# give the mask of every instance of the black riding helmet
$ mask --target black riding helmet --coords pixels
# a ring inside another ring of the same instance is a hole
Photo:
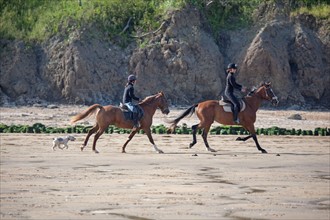
[[[237,69],[237,64],[233,63],[230,63],[227,68],[228,69],[232,69],[230,68],[234,69]]]
[[[128,82],[131,82],[136,80],[136,76],[132,74],[128,76]]]

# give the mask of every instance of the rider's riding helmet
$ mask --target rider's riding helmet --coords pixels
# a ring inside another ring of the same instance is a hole
[[[234,69],[237,69],[237,64],[233,63],[230,63],[227,68],[228,69],[232,69],[230,68]]]
[[[133,75],[129,75],[128,77],[128,81],[131,82],[136,80],[136,76],[132,74]]]

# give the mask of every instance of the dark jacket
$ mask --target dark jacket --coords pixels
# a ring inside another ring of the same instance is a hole
[[[233,74],[234,73],[228,73],[226,80],[226,82],[225,93],[224,93],[226,97],[229,97],[233,95],[234,89],[240,90],[241,92],[242,87],[243,86],[237,83],[236,82],[235,78]]]
[[[139,98],[135,96],[134,91],[134,87],[132,83],[128,83],[128,84],[125,88],[123,96],[123,103],[133,102],[132,101],[133,99],[137,101],[139,100]]]

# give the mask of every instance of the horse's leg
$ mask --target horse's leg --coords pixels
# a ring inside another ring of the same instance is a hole
[[[105,129],[99,129],[95,135],[94,138],[93,144],[93,148],[92,148],[95,153],[99,153],[96,149],[96,143],[98,139],[103,133]]]
[[[137,129],[134,128],[134,130],[133,128],[127,140],[123,146],[122,149],[122,153],[126,153],[125,149],[127,145],[131,140],[137,132],[139,130]]]
[[[208,140],[207,142],[207,137],[210,127],[210,126],[211,125],[207,126],[203,129],[202,135],[204,142],[205,145],[208,151],[212,152],[216,152],[217,151],[209,147]]]
[[[237,137],[236,141],[245,141],[251,138],[252,136],[253,135],[249,135],[246,137]]]
[[[251,134],[245,137],[238,137],[237,136],[236,141],[245,141],[251,138],[253,135],[250,135],[253,133],[249,131],[253,131],[251,130],[255,131],[254,126],[255,125],[250,126],[246,126],[246,124],[245,124],[243,125],[242,125],[244,129],[248,131],[248,132]]]
[[[267,151],[265,149],[261,148],[258,142],[256,133],[255,133],[251,135],[253,136],[252,137],[256,144],[258,150],[262,152],[263,153],[267,153]]]
[[[83,151],[83,150],[87,145],[89,139],[91,135],[95,133],[99,128],[98,124],[95,125],[89,130],[87,135],[82,146],[81,147],[81,151]]]
[[[189,148],[191,148],[197,143],[196,134],[198,129],[198,125],[200,124],[197,124],[192,126],[192,130],[193,140],[191,144],[190,142]]]
[[[253,124],[249,126],[245,126],[245,127],[250,133],[250,135],[244,138],[242,138],[238,139],[244,141],[252,137],[256,145],[257,149],[263,153],[267,153],[267,151],[265,149],[261,148],[261,147],[258,141],[254,125]]]
[[[144,129],[144,130],[147,135],[150,142],[153,146],[156,152],[160,153],[164,153],[163,151],[158,148],[157,147],[154,142],[153,138],[152,137],[150,128],[146,128],[148,129]]]

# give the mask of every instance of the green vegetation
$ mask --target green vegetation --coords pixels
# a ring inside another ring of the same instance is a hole
[[[187,1],[199,8],[202,13],[204,14],[208,21],[213,33],[217,36],[219,30],[224,29],[234,29],[246,27],[253,23],[253,14],[256,9],[262,4],[269,3],[280,2],[280,0],[231,0],[227,1],[223,0],[212,0],[208,1],[196,0],[189,0]],[[329,0],[295,0],[287,1],[283,0],[284,4],[286,4],[286,8],[290,11],[293,16],[299,13],[308,13],[313,15],[318,18],[329,18],[330,13],[329,4]]]
[[[299,14],[304,14],[302,13],[310,14],[319,19],[330,19],[330,5],[322,4],[321,5],[317,5],[309,7],[306,6],[297,8],[296,10],[292,11],[291,15],[294,16],[298,15]]]
[[[213,32],[216,33],[222,29],[233,29],[247,26],[252,23],[252,17],[253,11],[265,0],[0,0],[0,39],[20,39],[26,41],[43,41],[55,35],[59,35],[68,39],[76,30],[80,31],[95,26],[102,30],[105,38],[111,40],[119,36],[121,40],[127,41],[133,35],[137,33],[146,33],[157,29],[166,17],[167,11],[171,10],[180,9],[189,5],[197,7],[208,21]],[[328,0],[291,0],[289,6],[293,13],[299,13],[308,12],[320,18],[329,18],[329,5]],[[268,2],[274,2],[279,0],[268,0]]]
[[[72,31],[83,27],[98,26],[110,39],[115,36],[120,35],[124,37],[136,31],[149,31],[155,29],[162,19],[162,15],[168,10],[182,7],[184,0],[88,0],[0,0],[0,38],[21,39],[28,41],[35,40],[42,41],[54,35],[63,34],[67,37]],[[128,27],[123,33],[123,31],[128,23]]]
[[[264,2],[264,0],[242,0],[220,1],[215,0],[211,1],[193,0],[187,0],[193,5],[200,9],[207,19],[210,25],[213,32],[218,32],[215,30],[226,29],[234,29],[244,27],[252,23],[252,16],[253,12],[260,4]]]
[[[36,123],[31,126],[27,125],[10,125],[0,124],[0,133],[60,133],[64,133],[68,134],[73,133],[87,133],[93,126],[83,126],[81,125],[71,126],[64,128],[48,127],[40,123]],[[330,136],[330,128],[316,128],[313,130],[291,129],[280,128],[275,126],[270,128],[257,128],[257,135],[298,135],[321,136]],[[248,132],[243,128],[239,126],[216,126],[211,129],[210,132],[211,135],[248,135]],[[114,126],[109,126],[105,133],[110,134],[114,133],[121,134],[128,134],[132,131],[130,129],[126,129],[118,128]],[[167,134],[167,128],[163,125],[158,125],[156,126],[152,126],[151,129],[153,134]],[[186,124],[184,124],[176,128],[175,134],[191,134],[192,132],[191,128],[188,128]],[[201,129],[197,132],[201,135]],[[144,133],[141,129],[139,133]]]

